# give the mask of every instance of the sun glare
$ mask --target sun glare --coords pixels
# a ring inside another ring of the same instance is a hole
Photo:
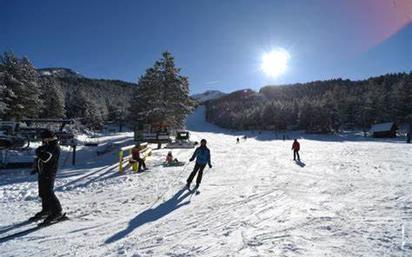
[[[273,77],[277,77],[282,74],[287,70],[288,64],[288,60],[290,59],[290,55],[289,54],[286,50],[282,48],[279,48],[264,54],[262,58],[261,68],[264,73],[268,76]]]

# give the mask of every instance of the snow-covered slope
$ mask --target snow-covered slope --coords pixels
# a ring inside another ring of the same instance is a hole
[[[201,94],[198,94],[192,95],[192,98],[196,100],[200,103],[203,103],[207,101],[217,99],[225,95],[227,95],[226,94],[220,91],[216,90],[209,90]]]
[[[355,138],[337,141],[335,137],[323,136],[317,140],[301,139],[303,165],[298,165],[291,160],[291,141],[274,140],[274,134],[255,134],[247,132],[248,140],[235,144],[236,138],[245,133],[227,131],[206,123],[203,118],[204,109],[200,108],[188,120],[187,126],[195,139],[207,138],[212,155],[213,169],[206,169],[200,195],[190,195],[183,187],[194,163],[181,167],[164,168],[160,165],[168,150],[155,150],[147,163],[151,170],[140,174],[129,173],[119,176],[117,168],[117,152],[95,157],[93,150],[85,148],[79,150],[80,164],[76,167],[70,167],[70,159],[62,168],[56,182],[57,195],[71,220],[1,242],[0,256],[208,256],[412,256],[412,175],[412,146],[400,142],[359,141]],[[10,224],[17,224],[39,210],[36,179],[21,171],[2,171],[0,177],[0,237],[24,230],[27,226],[11,229]],[[125,145],[131,143],[131,132],[103,138],[102,142],[110,141]],[[194,150],[182,149],[173,151],[178,160],[187,161]]]

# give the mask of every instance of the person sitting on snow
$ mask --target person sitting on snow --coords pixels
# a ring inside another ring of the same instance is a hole
[[[140,156],[140,151],[139,146],[137,143],[132,149],[132,157],[130,161],[130,163],[138,162],[139,166],[139,168],[138,172],[140,172],[147,169],[144,159],[143,160]]]
[[[166,157],[166,164],[169,164],[178,163],[178,159],[177,158],[173,158],[172,151],[169,151]]]

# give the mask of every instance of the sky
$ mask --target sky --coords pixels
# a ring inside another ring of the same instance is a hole
[[[17,56],[27,56],[37,68],[52,67],[63,67],[70,68],[87,77],[124,80],[134,82],[167,50],[172,53],[182,74],[189,77],[191,93],[199,93],[209,90],[220,90],[226,92],[247,88],[257,90],[263,86],[289,84],[337,78],[357,80],[392,72],[412,72],[412,0],[189,0],[82,0],[65,1],[61,0],[0,0],[0,51],[12,50]],[[286,49],[289,54],[287,69],[280,76],[272,77],[261,71],[262,55],[278,48]]]

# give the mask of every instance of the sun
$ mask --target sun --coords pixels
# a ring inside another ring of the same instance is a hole
[[[288,62],[290,58],[288,51],[282,48],[278,48],[278,49],[273,50],[270,52],[264,54],[262,58],[261,68],[264,73],[268,76],[273,77],[277,77],[284,73],[287,69],[288,67]]]

